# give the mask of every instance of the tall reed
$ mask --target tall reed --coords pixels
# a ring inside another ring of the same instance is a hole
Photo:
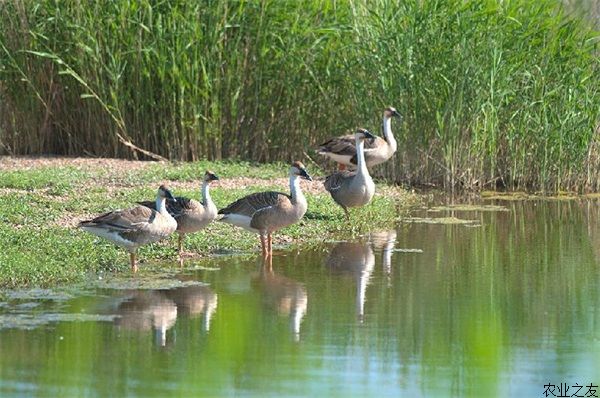
[[[394,161],[381,167],[380,173],[398,182],[472,188],[497,187],[551,191],[600,189],[598,144],[600,117],[598,37],[585,22],[567,15],[557,0],[444,0],[375,0],[307,1],[243,0],[92,2],[83,7],[76,1],[14,0],[0,4],[0,152],[19,154],[55,154],[178,159],[182,160],[236,158],[264,161],[283,160],[308,155],[319,141],[361,125],[375,130],[384,106],[395,105],[405,117],[402,125],[394,125],[401,145]]]

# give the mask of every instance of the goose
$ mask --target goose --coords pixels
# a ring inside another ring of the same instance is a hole
[[[202,201],[200,202],[196,200],[178,196],[173,200],[167,200],[167,210],[177,222],[178,242],[178,250],[180,258],[183,256],[183,241],[186,234],[196,232],[204,228],[210,223],[217,218],[217,208],[211,198],[209,191],[210,182],[219,180],[219,177],[211,171],[206,171],[204,177],[201,191]],[[137,202],[152,209],[156,209],[156,203],[151,201]]]
[[[347,171],[349,170],[338,171],[325,178],[324,185],[325,189],[330,193],[334,201],[342,207],[348,220],[349,216],[348,207],[358,207],[369,203],[373,196],[375,191],[375,186],[366,166],[364,156],[364,143],[365,139],[373,138],[373,135],[365,129],[359,128],[355,134],[355,143],[358,150],[358,162],[356,171]]]
[[[393,107],[387,107],[383,113],[383,138],[379,137],[374,137],[365,141],[365,158],[367,167],[371,167],[382,163],[390,159],[397,149],[397,143],[393,135],[391,128],[391,119],[394,117],[401,117],[400,113]],[[338,163],[341,171],[347,167],[352,169],[356,168],[358,164],[358,158],[353,134],[333,138],[325,142],[319,146],[317,153],[330,158]]]
[[[109,212],[100,215],[93,219],[79,222],[79,228],[98,236],[109,240],[115,244],[124,248],[130,253],[130,262],[132,271],[137,273],[136,252],[139,246],[158,241],[168,236],[176,230],[178,222],[166,211],[166,199],[175,200],[172,193],[162,184],[158,190],[156,200],[157,211],[141,205],[128,209]]]
[[[289,182],[291,195],[271,191],[254,193],[237,200],[218,212],[223,216],[219,221],[234,225],[260,235],[262,254],[266,257],[272,255],[272,233],[280,229],[295,223],[303,217],[307,209],[307,202],[301,190],[299,180],[300,178],[312,181],[312,179],[301,162],[295,160],[289,169]]]

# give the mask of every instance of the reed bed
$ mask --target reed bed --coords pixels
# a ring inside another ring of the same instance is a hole
[[[600,187],[600,63],[598,59],[598,35],[589,23],[573,14],[557,0],[445,0],[235,1],[231,0],[96,2],[11,0],[0,4],[0,153],[80,155],[150,159],[192,160],[232,158],[266,162],[310,157],[316,159],[313,148],[323,140],[361,125],[378,132],[383,106],[393,105],[405,116],[402,124],[393,124],[400,145],[394,161],[380,167],[376,172],[394,182],[468,189],[492,188],[525,189],[548,192],[565,191],[597,191]]]

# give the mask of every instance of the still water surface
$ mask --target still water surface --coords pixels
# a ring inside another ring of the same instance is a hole
[[[46,291],[8,292],[0,305],[0,396],[102,396],[429,396],[543,396],[547,384],[571,386],[600,385],[600,268],[598,262],[600,247],[600,208],[595,201],[531,202],[498,202],[507,210],[422,212],[421,217],[452,217],[475,220],[470,224],[401,223],[396,230],[373,233],[349,242],[331,242],[302,251],[279,251],[274,257],[271,270],[255,257],[222,256],[178,275],[173,287],[133,289],[138,281],[126,276],[92,287]],[[590,390],[585,386],[579,392],[582,396]]]

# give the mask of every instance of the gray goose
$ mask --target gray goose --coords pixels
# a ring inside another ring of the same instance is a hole
[[[167,211],[165,203],[167,199],[174,200],[172,193],[162,184],[158,190],[155,204],[157,211],[141,205],[129,209],[112,211],[101,215],[93,219],[79,222],[79,227],[86,231],[98,236],[109,240],[115,244],[126,249],[130,254],[130,263],[133,272],[137,272],[136,251],[140,246],[158,241],[168,236],[176,230],[177,222]]]
[[[272,255],[272,233],[280,229],[295,223],[303,217],[307,209],[307,202],[300,188],[299,178],[313,181],[301,162],[297,161],[292,163],[289,172],[290,195],[283,193],[270,191],[254,193],[237,200],[218,212],[224,216],[218,220],[240,227],[260,235],[262,254],[266,257]]]
[[[211,222],[217,218],[217,209],[210,196],[209,189],[211,181],[219,180],[219,177],[214,173],[210,171],[206,171],[203,179],[202,190],[202,202],[196,200],[178,196],[172,200],[170,199],[166,201],[167,210],[177,222],[178,242],[179,257],[183,257],[183,242],[185,234],[196,232],[204,228]],[[144,201],[138,203],[152,209],[156,209],[156,203],[151,201]]]
[[[373,196],[375,191],[375,186],[366,166],[364,156],[364,141],[374,136],[366,130],[358,128],[354,136],[358,156],[357,171],[351,171],[345,170],[336,172],[326,177],[324,183],[325,189],[330,193],[334,201],[341,206],[345,213],[347,219],[349,219],[348,207],[358,207],[369,203]]]
[[[394,117],[401,117],[400,113],[393,107],[387,107],[383,113],[383,138],[379,137],[374,137],[365,141],[365,158],[367,167],[371,167],[382,163],[391,158],[397,149],[397,143],[393,135],[391,128],[391,119]],[[320,145],[317,151],[318,154],[328,157],[337,162],[342,170],[348,167],[352,169],[356,168],[358,164],[358,158],[354,138],[352,134],[342,136],[333,138]]]

